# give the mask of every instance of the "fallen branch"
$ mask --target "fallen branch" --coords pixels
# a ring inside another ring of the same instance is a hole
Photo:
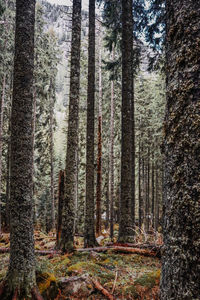
[[[114,300],[114,297],[101,285],[98,281],[92,280],[93,283],[96,289],[98,290],[105,296],[110,300]]]
[[[160,248],[156,251],[152,249],[152,250],[136,248],[127,247],[119,246],[114,246],[110,247],[103,247],[89,248],[77,249],[78,252],[88,252],[92,251],[97,252],[104,252],[111,251],[124,253],[131,254],[137,254],[150,257],[156,257],[160,258],[161,256]]]
[[[35,254],[38,255],[44,256],[49,255],[53,256],[56,255],[61,255],[62,253],[62,252],[54,250],[35,250]],[[8,253],[10,252],[10,248],[0,248],[0,254]]]

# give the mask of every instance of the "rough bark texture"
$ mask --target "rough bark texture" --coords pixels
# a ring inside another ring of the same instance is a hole
[[[74,0],[73,3],[72,30],[71,58],[70,92],[69,108],[68,129],[67,154],[66,159],[66,168],[65,187],[63,208],[62,221],[62,227],[61,240],[59,246],[64,252],[73,250],[74,233],[75,221],[75,207],[77,191],[77,168],[78,158],[77,154],[78,150],[78,128],[79,106],[80,75],[80,54],[81,32],[81,0]]]
[[[62,221],[63,202],[64,194],[64,179],[65,175],[64,171],[61,170],[59,174],[58,194],[58,213],[57,230],[57,236],[56,241],[58,249],[61,237]]]
[[[6,75],[5,73],[3,77],[2,90],[2,94],[0,100],[0,236],[1,234],[1,186],[2,168],[2,152],[3,130],[3,121],[4,105],[5,95],[6,79]]]
[[[101,234],[101,206],[102,186],[102,68],[102,62],[101,64],[102,56],[102,52],[101,48],[102,46],[101,27],[101,23],[99,26],[99,36],[100,34],[99,41],[99,97],[98,101],[99,99],[98,124],[98,144],[97,165],[97,179],[96,200],[96,234],[99,235]]]
[[[95,0],[89,0],[89,24],[88,59],[88,89],[87,94],[88,92],[87,101],[87,138],[86,161],[86,203],[85,220],[85,224],[84,243],[85,247],[91,247],[96,244],[94,226],[94,113],[95,91]]]
[[[131,138],[130,138],[132,130],[131,122],[132,118],[131,113],[131,108],[133,101],[133,15],[132,11],[133,9],[133,5],[132,0],[122,0],[122,143],[121,166],[121,187],[120,210],[119,235],[118,240],[121,242],[128,242],[133,240],[134,232],[132,227],[131,204],[132,179],[131,156],[132,151]]]
[[[16,22],[15,45],[14,70],[13,89],[13,96],[11,120],[11,170],[10,193],[10,228],[11,232],[10,237],[10,249],[11,247],[9,269],[7,274],[7,278],[8,289],[11,293],[18,290],[18,296],[22,298],[22,294],[27,300],[30,295],[31,290],[36,283],[35,276],[35,264],[34,245],[33,222],[32,187],[32,157],[33,153],[32,132],[33,91],[34,46],[35,0],[16,0]]]
[[[138,205],[139,204],[138,211],[139,221],[139,225],[138,223],[140,230],[142,226],[143,212],[143,201],[141,193],[141,145],[140,145],[141,143],[139,139],[139,147],[138,154],[139,152],[138,163],[138,195],[139,201]]]
[[[51,173],[51,186],[50,190],[51,200],[51,222],[50,227],[51,229],[55,229],[55,203],[54,186],[54,131],[53,127],[54,117],[54,97],[52,97],[51,102],[50,119],[50,155]]]
[[[200,71],[199,67],[200,63],[200,10],[199,1],[192,0],[190,1],[186,0],[178,1],[166,0],[167,18],[167,41],[166,45],[167,63],[167,102],[165,122],[165,138],[164,143],[165,159],[164,214],[164,244],[162,266],[161,293],[161,300],[168,300],[199,299],[200,293],[200,273],[199,268],[200,262],[199,258],[200,240],[200,211],[199,207],[200,193],[200,178],[199,174],[200,166],[200,107],[199,103],[200,89],[199,81]]]
[[[152,169],[151,178],[152,192],[152,196],[151,203],[152,201],[151,212],[151,222],[153,228],[154,226],[154,221],[155,211],[154,213],[155,207],[155,196],[154,198],[155,191],[154,176],[154,156],[152,153]]]
[[[114,231],[114,82],[112,79],[111,84],[111,104],[110,127],[110,144],[109,163],[109,190],[110,208],[110,235],[111,239],[113,239]],[[114,62],[114,49],[112,52],[112,59]]]

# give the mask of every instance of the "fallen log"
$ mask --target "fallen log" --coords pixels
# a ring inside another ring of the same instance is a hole
[[[90,248],[76,249],[76,251],[81,252],[91,252],[89,251],[98,252],[105,252],[109,251],[118,252],[129,254],[137,254],[149,257],[155,257],[160,258],[161,256],[161,249],[156,249],[156,251],[152,249],[151,250],[145,249],[135,248],[119,246],[112,246],[114,247],[108,246],[110,247],[102,247]]]
[[[119,246],[124,247],[129,247],[133,248],[146,249],[157,251],[161,251],[160,250],[163,245],[151,244],[142,244],[126,243],[110,243],[112,242],[108,243],[107,242],[106,246],[111,247]]]
[[[35,254],[38,255],[44,256],[49,255],[53,256],[56,255],[61,255],[62,253],[61,251],[51,250],[35,250]],[[0,254],[10,253],[8,252],[10,252],[10,248],[0,248]]]
[[[105,296],[110,300],[115,300],[115,297],[114,299],[113,295],[110,294],[98,281],[92,280],[93,283],[96,289],[98,290]]]

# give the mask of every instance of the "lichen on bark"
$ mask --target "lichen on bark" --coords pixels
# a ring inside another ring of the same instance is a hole
[[[167,23],[166,46],[167,70],[167,103],[164,129],[165,139],[164,143],[165,161],[164,209],[164,244],[162,260],[161,293],[161,299],[168,300],[199,299],[200,291],[199,253],[200,245],[200,211],[199,207],[200,193],[200,178],[199,174],[200,164],[200,111],[199,98],[200,94],[199,81],[200,71],[199,67],[200,63],[200,17],[200,7],[198,1],[178,1],[166,0]]]

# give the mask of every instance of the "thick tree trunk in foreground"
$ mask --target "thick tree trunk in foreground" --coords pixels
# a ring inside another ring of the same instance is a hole
[[[100,34],[99,41],[99,97],[98,101],[99,99],[98,124],[98,144],[97,165],[97,178],[96,199],[96,234],[99,235],[101,234],[101,207],[102,187],[102,62],[101,64],[102,56],[102,49],[101,51],[102,43],[102,39],[101,34],[102,36],[101,29],[101,25],[99,25],[99,36]]]
[[[165,138],[164,142],[165,160],[164,209],[164,244],[162,264],[161,295],[161,300],[168,300],[199,299],[200,293],[199,250],[200,248],[200,211],[199,207],[200,193],[199,177],[200,163],[200,99],[199,70],[200,60],[199,52],[200,48],[200,10],[199,1],[191,1],[185,0],[179,1],[166,0],[167,16],[167,37],[166,49],[167,59],[167,102],[165,122]]]
[[[94,114],[95,92],[95,0],[89,0],[89,33],[88,56],[88,81],[87,112],[87,138],[86,161],[86,201],[85,222],[84,245],[86,247],[93,247],[96,243],[94,225],[94,206],[95,208],[94,201]]]
[[[66,168],[65,187],[63,208],[62,221],[62,227],[61,240],[59,246],[64,252],[71,251],[74,247],[73,243],[74,241],[75,217],[75,207],[77,191],[77,183],[78,143],[78,129],[79,107],[80,74],[80,56],[81,34],[81,0],[74,0],[73,3],[72,30],[71,58],[70,90],[69,114],[68,123],[68,136],[67,145]]]
[[[9,267],[6,279],[7,290],[9,295],[6,295],[5,299],[9,299],[10,295],[17,292],[19,299],[29,298],[32,290],[36,284],[35,267],[34,242],[33,223],[32,186],[32,155],[33,157],[32,128],[33,96],[33,79],[34,57],[34,34],[35,12],[35,0],[16,0],[16,22],[15,45],[14,70],[13,89],[13,97],[11,121],[11,170],[10,193],[10,228],[11,232],[10,239],[10,260]]]
[[[118,240],[121,242],[129,242],[133,241],[134,231],[133,231],[131,211],[132,189],[132,175],[131,160],[132,147],[131,143],[132,139],[131,136],[132,128],[131,123],[132,117],[131,112],[132,112],[131,108],[133,101],[133,15],[132,11],[133,9],[133,5],[132,0],[122,0],[122,143],[121,166],[121,187],[120,210],[119,235]]]

